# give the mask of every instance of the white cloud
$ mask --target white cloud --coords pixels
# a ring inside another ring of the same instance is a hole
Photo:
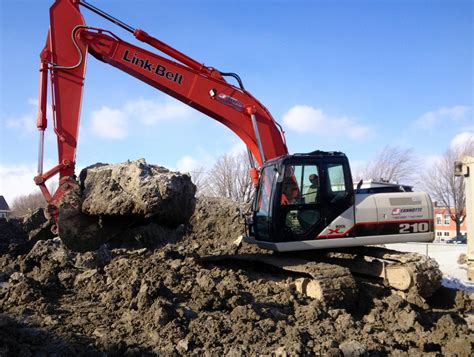
[[[237,143],[231,147],[231,149],[227,152],[233,156],[241,154],[243,152],[247,152],[247,147],[245,143],[243,142],[239,142]]]
[[[38,110],[38,99],[33,98],[29,98],[27,101],[29,107],[26,112],[18,116],[13,116],[5,118],[6,127],[8,128],[21,130],[24,133],[32,133],[37,132],[36,122],[37,118]],[[47,107],[47,117],[50,122],[52,119],[52,112],[51,107],[49,104]]]
[[[129,101],[119,108],[112,108],[108,106],[102,106],[100,109],[92,111],[90,116],[91,120],[90,128],[93,134],[101,138],[118,139],[124,139],[128,134],[130,123],[141,123],[147,126],[156,124],[157,122],[165,120],[178,120],[192,116],[192,109],[184,104],[168,98],[153,100],[138,98],[137,100]],[[38,109],[38,99],[30,98],[28,101],[28,109],[22,115],[6,117],[2,120],[5,124],[6,128],[19,130],[25,133],[31,134],[37,131],[36,124]],[[48,104],[47,109],[48,126],[52,127],[52,113],[51,106]],[[51,141],[55,136],[52,130],[48,130],[46,139]]]
[[[192,109],[177,101],[166,98],[165,100],[150,100],[139,98],[137,100],[129,101],[119,108],[112,108],[105,106],[98,110],[92,111],[91,116],[91,127],[92,131],[96,136],[113,139],[123,139],[128,135],[130,123],[134,124],[141,123],[146,126],[150,126],[165,120],[179,120],[191,117]]]
[[[172,170],[190,174],[194,183],[202,188],[205,178],[209,172],[216,161],[216,157],[210,154],[202,148],[198,148],[192,155],[186,155],[179,159],[176,164],[176,168],[169,168]]]
[[[193,157],[189,155],[186,155],[177,161],[176,165],[176,169],[180,172],[192,172],[198,170],[199,170],[204,166],[200,161]]]
[[[450,147],[455,150],[458,149],[466,147],[469,144],[474,144],[474,131],[472,132],[463,132],[457,135],[452,139],[450,143]]]
[[[124,108],[125,113],[132,118],[140,121],[146,125],[152,125],[163,120],[172,120],[185,118],[191,115],[192,111],[189,107],[179,102],[167,99],[161,102],[139,98],[139,99],[126,104]]]
[[[34,113],[30,112],[16,117],[10,117],[5,120],[7,128],[11,128],[18,129],[25,131],[29,133],[32,132],[36,129]]]
[[[430,129],[440,123],[444,121],[454,121],[456,122],[463,121],[468,115],[471,112],[472,108],[468,106],[457,105],[452,107],[443,107],[435,111],[431,111],[423,114],[415,121],[415,126],[422,129]]]
[[[420,171],[424,171],[428,169],[433,167],[436,164],[442,161],[443,157],[442,155],[419,155],[419,162],[421,166]]]
[[[246,151],[246,145],[242,142],[234,144],[227,151],[215,154],[211,154],[202,148],[198,147],[193,154],[189,154],[182,157],[177,161],[176,166],[176,170],[183,172],[190,172],[188,173],[209,171],[214,165],[219,157],[226,155],[232,155],[234,156]]]
[[[323,110],[305,105],[296,105],[283,115],[283,122],[286,127],[293,130],[304,133],[310,133],[324,136],[330,134],[336,136],[342,136],[357,140],[366,138],[373,134],[373,129],[370,127],[358,124],[355,119],[343,116],[344,117],[332,117],[326,114]]]
[[[4,196],[10,206],[14,199],[20,196],[40,191],[32,179],[37,175],[36,165],[0,165],[0,195]]]
[[[351,160],[350,163],[351,171],[352,175],[354,178],[358,178],[362,176],[362,174],[368,163],[367,161],[363,160]]]
[[[122,111],[117,109],[112,109],[108,107],[104,106],[101,109],[93,111],[91,115],[92,127],[92,132],[99,137],[115,139],[121,139],[127,136],[128,122],[126,114]]]

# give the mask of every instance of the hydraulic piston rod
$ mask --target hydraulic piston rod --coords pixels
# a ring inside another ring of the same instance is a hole
[[[114,17],[99,9],[91,4],[90,4],[83,0],[82,0],[78,2],[81,5],[95,13],[103,17],[108,20],[133,34],[135,30],[135,29]]]
[[[252,113],[251,116],[252,124],[254,129],[255,135],[257,142],[261,158],[262,162],[265,162],[265,154],[264,152],[260,134],[259,130],[258,125],[255,114]]]

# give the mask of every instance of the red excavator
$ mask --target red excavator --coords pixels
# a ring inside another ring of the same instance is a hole
[[[50,26],[45,47],[41,53],[39,108],[37,123],[40,139],[38,174],[35,179],[49,204],[49,213],[55,218],[59,233],[66,245],[73,246],[75,237],[68,237],[67,230],[62,229],[68,214],[62,214],[61,199],[78,186],[74,174],[80,112],[83,92],[87,54],[115,67],[162,91],[225,125],[240,137],[247,146],[251,165],[250,175],[256,187],[252,218],[248,225],[246,241],[274,251],[303,251],[322,248],[336,248],[397,242],[420,241],[430,242],[434,239],[432,202],[427,194],[418,192],[404,192],[404,186],[389,186],[389,192],[371,192],[362,188],[361,183],[354,189],[347,156],[340,152],[315,151],[303,154],[289,155],[282,129],[264,106],[245,89],[239,75],[223,72],[198,62],[139,29],[135,29],[82,0],[56,0],[50,9]],[[337,260],[337,264],[321,266],[311,258],[294,255],[286,258],[276,255],[241,256],[236,259],[253,260],[286,270],[313,276],[313,281],[305,289],[317,283],[317,295],[328,294],[337,299],[347,299],[354,284],[343,266],[350,270],[384,278],[395,288],[405,290],[415,287],[422,290],[428,286],[429,293],[437,286],[440,274],[434,265],[424,259],[383,250],[366,250],[361,254],[346,253],[328,258]],[[107,19],[131,33],[138,39],[174,59],[175,61],[126,42],[107,30],[87,26],[80,11],[81,6]],[[44,133],[47,127],[46,117],[48,77],[51,81],[53,118],[53,128],[57,137],[59,164],[43,173]],[[47,190],[46,181],[59,173],[59,188],[52,194]],[[233,76],[238,87],[226,81]],[[322,279],[325,274],[331,278]]]
[[[256,188],[251,220],[248,225],[246,241],[274,251],[305,251],[323,248],[338,248],[397,242],[420,241],[429,242],[434,239],[432,203],[428,195],[420,192],[406,192],[405,186],[387,185],[382,191],[363,188],[361,183],[354,189],[347,156],[340,152],[315,151],[303,154],[289,155],[282,129],[263,105],[245,89],[241,79],[237,74],[224,72],[200,63],[141,30],[133,28],[83,0],[56,0],[50,9],[50,26],[45,47],[41,53],[39,107],[37,124],[40,134],[38,175],[34,178],[49,204],[48,211],[55,219],[61,239],[71,248],[78,237],[69,237],[66,229],[60,229],[68,220],[67,206],[62,199],[78,187],[74,174],[80,112],[83,92],[87,54],[115,67],[192,107],[225,125],[240,137],[247,146],[251,165],[250,174]],[[213,258],[254,261],[306,276],[299,286],[303,293],[330,301],[349,300],[354,297],[355,284],[350,273],[359,273],[383,278],[390,286],[409,294],[415,290],[415,299],[428,296],[439,286],[440,274],[436,264],[422,256],[369,248],[353,248],[348,252],[339,250],[315,261],[315,252],[305,255],[301,252],[286,256],[275,254]],[[79,7],[90,10],[133,34],[135,38],[155,48],[174,60],[125,42],[108,30],[86,26]],[[53,126],[57,138],[59,162],[56,166],[43,172],[44,133],[47,127],[47,98],[48,76],[51,82]],[[46,187],[47,180],[59,173],[59,187],[52,195]],[[226,81],[230,76],[237,82],[237,86]],[[87,223],[82,225],[87,231]]]
[[[39,171],[35,179],[49,204],[49,210],[60,227],[58,204],[65,193],[76,185],[74,174],[79,122],[85,75],[87,53],[125,72],[192,107],[225,125],[240,137],[247,146],[252,167],[250,174],[256,187],[253,211],[247,241],[271,250],[288,251],[355,246],[384,243],[433,240],[433,212],[430,197],[425,193],[402,192],[370,194],[354,189],[348,159],[343,153],[316,151],[304,154],[289,154],[282,129],[264,105],[245,89],[238,74],[224,72],[202,64],[141,30],[133,28],[83,0],[58,0],[50,7],[50,26],[45,47],[41,53],[39,107],[37,126],[40,132]],[[108,30],[87,26],[80,11],[81,6],[103,17],[131,33],[138,39],[174,59],[174,61],[124,41]],[[57,136],[59,164],[43,173],[43,143],[47,122],[46,118],[48,75],[51,81],[54,132]],[[58,173],[60,185],[54,194],[49,193],[45,182]],[[233,76],[238,87],[225,80]]]

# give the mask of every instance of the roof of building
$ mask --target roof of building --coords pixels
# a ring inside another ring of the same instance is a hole
[[[5,196],[0,195],[0,210],[3,211],[10,211],[10,209],[4,197]]]
[[[451,208],[443,206],[435,206],[434,208],[434,212],[437,213],[442,213],[446,212],[447,213],[454,213],[456,209],[451,207]]]

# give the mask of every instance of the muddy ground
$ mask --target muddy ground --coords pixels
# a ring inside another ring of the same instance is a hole
[[[409,303],[379,282],[356,276],[359,293],[355,307],[338,309],[330,308],[297,292],[294,286],[295,276],[253,264],[211,263],[203,259],[206,255],[258,251],[253,247],[236,247],[232,243],[243,231],[238,205],[224,200],[200,199],[190,225],[167,230],[155,224],[129,229],[120,239],[102,246],[97,252],[73,253],[63,246],[60,240],[44,234],[38,238],[28,236],[32,226],[2,222],[0,228],[0,355],[69,355],[74,354],[109,355],[278,355],[377,356],[394,355],[471,356],[474,343],[472,319],[473,301],[464,292],[441,288],[421,307]]]

